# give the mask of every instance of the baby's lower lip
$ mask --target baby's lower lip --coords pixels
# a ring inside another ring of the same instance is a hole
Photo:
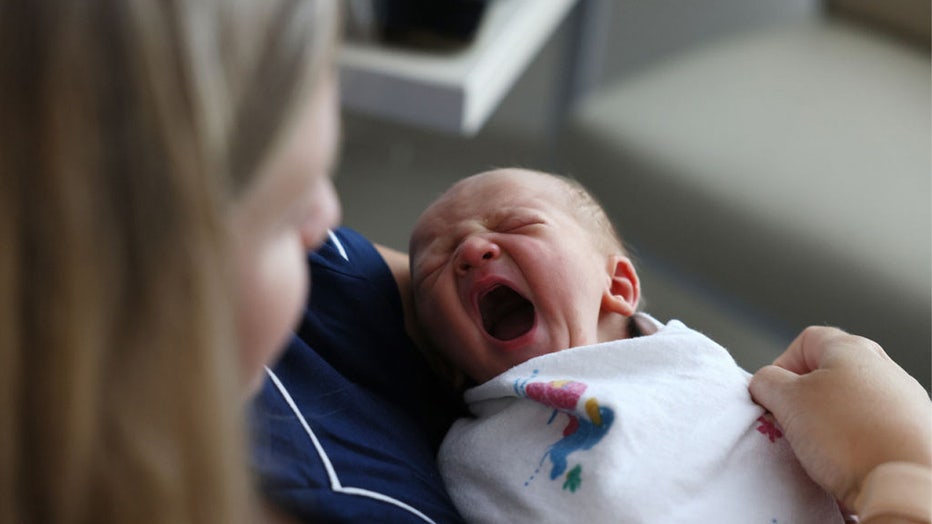
[[[499,339],[492,336],[487,332],[485,332],[486,338],[499,350],[507,352],[512,352],[526,349],[534,343],[538,327],[536,317],[534,322],[528,330],[522,334],[513,338],[506,340]]]

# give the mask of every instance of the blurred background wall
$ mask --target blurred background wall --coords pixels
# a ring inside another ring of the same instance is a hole
[[[393,248],[407,250],[407,233],[426,204],[459,178],[494,167],[515,165],[576,175],[600,197],[637,254],[648,311],[660,319],[678,318],[724,344],[750,371],[773,359],[806,324],[833,324],[876,339],[928,388],[932,363],[932,241],[929,102],[928,2],[899,0],[888,3],[888,10],[906,9],[901,20],[920,20],[918,31],[859,11],[858,2],[839,2],[748,0],[675,1],[583,0],[551,38],[478,135],[470,139],[345,111],[343,150],[336,180],[344,208],[344,223]]]

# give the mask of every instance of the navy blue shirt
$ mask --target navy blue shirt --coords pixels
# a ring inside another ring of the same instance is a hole
[[[463,412],[458,397],[435,377],[404,331],[403,309],[396,284],[386,264],[372,244],[356,232],[341,227],[322,248],[308,256],[313,285],[305,314],[282,359],[268,373],[268,378],[253,404],[254,444],[253,464],[260,476],[262,492],[275,504],[307,522],[443,522],[462,522],[444,488],[434,457],[448,424]]]

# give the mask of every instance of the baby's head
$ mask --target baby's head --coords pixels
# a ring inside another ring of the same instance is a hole
[[[417,315],[431,344],[444,353],[451,363],[477,382],[483,382],[532,357],[572,347],[627,337],[628,319],[636,310],[640,292],[638,277],[611,222],[594,198],[579,184],[563,177],[522,169],[498,169],[461,180],[428,207],[415,224],[410,245],[412,285]]]

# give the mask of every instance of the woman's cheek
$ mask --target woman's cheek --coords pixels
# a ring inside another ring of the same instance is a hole
[[[306,300],[309,286],[309,270],[306,264],[304,247],[299,234],[293,232],[267,244],[261,252],[254,253],[254,263],[241,276],[237,323],[240,336],[244,373],[251,387],[260,384],[264,366],[272,364],[283,350],[290,334],[297,323]]]
[[[301,225],[300,231],[304,249],[309,251],[317,248],[326,240],[329,230],[337,227],[341,217],[341,207],[330,177],[322,177],[314,194],[315,200],[311,212]]]

